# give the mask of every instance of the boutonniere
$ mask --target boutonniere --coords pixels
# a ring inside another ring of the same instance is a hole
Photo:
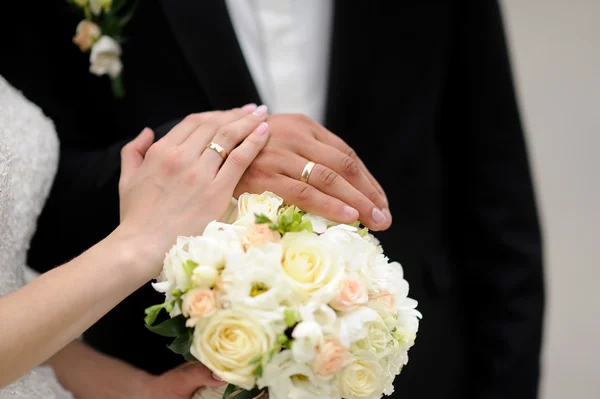
[[[124,97],[124,90],[122,80],[123,65],[121,59],[122,49],[121,45],[123,29],[131,19],[137,6],[138,0],[66,0],[84,13],[84,19],[78,24],[73,41],[83,52],[90,52],[90,73],[99,76],[108,75],[111,79],[114,95],[118,98]]]

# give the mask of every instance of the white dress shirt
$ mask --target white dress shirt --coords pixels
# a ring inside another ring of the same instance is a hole
[[[327,88],[332,22],[332,0],[226,0],[229,13],[237,38],[259,94],[271,113],[301,113],[307,115],[320,123],[324,123]]]

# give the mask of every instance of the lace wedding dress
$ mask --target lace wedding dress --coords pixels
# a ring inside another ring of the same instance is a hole
[[[36,222],[50,189],[57,167],[59,146],[53,125],[36,106],[29,102],[0,76],[0,297],[24,285],[24,274],[27,250],[36,227]],[[33,399],[73,399],[71,395],[60,386],[51,368],[47,367],[40,367],[33,370],[15,382],[0,390],[0,399],[14,398]]]

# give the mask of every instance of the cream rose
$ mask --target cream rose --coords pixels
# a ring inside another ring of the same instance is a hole
[[[318,347],[317,354],[313,363],[313,368],[315,373],[323,377],[328,377],[339,371],[344,365],[348,356],[348,352],[341,344],[338,340],[332,339],[327,339]]]
[[[384,371],[375,358],[369,354],[363,353],[358,353],[351,362],[342,371],[339,378],[340,390],[343,398],[348,399],[379,399],[383,391],[383,379],[385,375]]]
[[[195,329],[191,353],[201,362],[220,378],[231,383],[248,390],[252,389],[255,384],[254,372],[256,365],[250,364],[250,360],[272,348],[275,343],[275,331],[268,325],[263,325],[243,311],[232,309],[218,311],[203,327]]]
[[[339,292],[330,303],[330,306],[335,309],[342,312],[348,312],[356,309],[360,306],[366,304],[369,298],[367,290],[357,279],[345,279],[340,282]]]
[[[382,319],[379,319],[368,323],[365,326],[367,333],[366,337],[355,343],[356,347],[366,351],[372,352],[378,356],[385,356],[388,350],[392,344],[394,339],[390,333],[389,327],[386,324]]]
[[[218,308],[217,299],[214,292],[212,290],[204,288],[190,290],[183,296],[182,309],[182,313],[185,317],[189,317],[191,321],[189,326],[195,325],[195,320],[206,318],[214,314]]]
[[[280,197],[270,192],[265,192],[261,194],[251,194],[245,193],[239,196],[237,212],[235,219],[234,225],[238,225],[249,226],[255,222],[255,214],[263,214],[273,220],[276,219],[278,210],[283,203],[283,199]]]
[[[267,242],[277,242],[281,241],[281,236],[279,232],[273,230],[266,224],[252,224],[248,229],[242,239],[243,244],[245,249],[251,246],[258,246],[263,244]]]
[[[96,24],[88,20],[82,20],[78,25],[76,29],[76,34],[74,38],[73,37],[73,42],[79,47],[82,52],[87,52],[92,46],[95,40],[101,35],[101,31],[100,27]]]
[[[339,282],[344,275],[343,260],[337,251],[337,247],[323,240],[315,234],[304,231],[295,233],[287,233],[283,238],[282,243],[284,251],[282,262],[282,270],[295,291],[307,297],[311,295],[313,301],[327,302],[335,296]]]
[[[92,47],[90,57],[90,73],[100,76],[107,74],[113,79],[120,75],[122,68],[122,64],[120,58],[122,52],[121,47],[117,41],[108,36],[101,36]]]

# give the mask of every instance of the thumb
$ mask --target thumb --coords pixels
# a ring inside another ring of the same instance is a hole
[[[199,388],[206,387],[216,387],[224,385],[226,383],[216,379],[207,367],[199,362],[185,364],[162,375],[164,386],[169,392],[185,398],[191,397]]]
[[[154,132],[149,128],[145,128],[136,138],[124,146],[121,151],[121,170],[120,185],[126,185],[143,161],[146,153],[154,141]]]

